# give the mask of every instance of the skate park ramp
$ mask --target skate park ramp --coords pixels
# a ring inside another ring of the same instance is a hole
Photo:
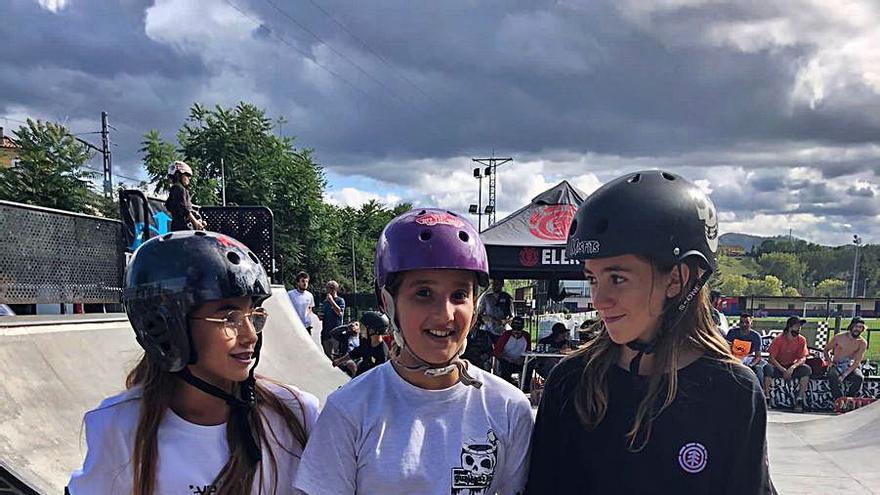
[[[142,352],[136,343],[133,332],[124,314],[76,315],[49,317],[0,317],[0,450],[0,473],[4,470],[28,488],[10,492],[53,494],[62,494],[71,471],[81,466],[85,451],[82,422],[83,414],[98,405],[102,399],[123,390],[125,375],[139,360]],[[270,315],[263,333],[264,343],[258,370],[260,374],[294,385],[319,397],[322,403],[328,394],[346,382],[348,377],[333,367],[305,330],[286,295],[285,287],[273,286],[273,295],[264,304]],[[0,479],[0,493],[7,493]]]
[[[880,494],[880,402],[838,416],[800,415],[785,412],[771,411],[768,417],[768,439],[770,468],[773,481],[780,494],[822,494],[837,493],[860,494]]]

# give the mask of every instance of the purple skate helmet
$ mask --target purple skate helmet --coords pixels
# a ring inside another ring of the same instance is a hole
[[[476,230],[470,222],[454,213],[443,209],[425,208],[411,210],[392,219],[383,230],[377,243],[374,266],[378,297],[389,317],[394,339],[399,349],[392,358],[401,366],[433,376],[450,373],[458,367],[460,379],[464,384],[478,386],[482,385],[468,374],[460,357],[464,350],[464,346],[446,363],[428,363],[409,349],[396,321],[394,300],[388,286],[392,275],[412,270],[455,269],[475,272],[479,286],[486,287],[489,279],[488,260],[485,247]],[[401,352],[406,352],[419,364],[415,366],[405,365],[399,361]]]
[[[476,271],[480,286],[488,286],[488,261],[486,251],[477,231],[469,222],[456,214],[442,209],[425,208],[412,210],[402,214],[391,220],[383,230],[377,243],[376,255],[374,267],[376,283],[380,289],[385,287],[391,274],[418,269],[453,269]]]

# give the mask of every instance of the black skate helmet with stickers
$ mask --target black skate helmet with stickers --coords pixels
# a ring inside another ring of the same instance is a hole
[[[361,315],[360,320],[361,324],[365,326],[369,335],[386,335],[390,323],[388,317],[384,314],[378,311],[367,311]]]
[[[247,296],[251,297],[255,307],[272,294],[270,281],[258,258],[242,243],[226,235],[201,231],[181,231],[154,238],[146,242],[136,250],[126,270],[123,304],[139,343],[156,363],[168,372],[178,372],[188,364],[195,364],[197,356],[191,342],[187,318],[194,309],[208,301]]]
[[[693,287],[685,294],[680,295],[674,305],[668,307],[667,318],[681,315],[715,270],[718,244],[718,219],[714,204],[697,186],[678,175],[660,169],[630,173],[615,179],[598,189],[581,204],[570,226],[566,254],[569,259],[583,260],[606,258],[629,254],[640,255],[669,268],[693,258],[703,270]],[[652,353],[658,337],[648,343],[630,342],[626,345],[639,352],[630,363],[631,372],[637,373],[642,355]],[[662,327],[658,335],[666,330]]]
[[[674,265],[694,256],[706,271],[715,271],[718,242],[718,219],[714,204],[697,186],[678,175],[661,170],[650,170],[627,174],[604,185],[588,197],[580,206],[570,226],[566,255],[570,259],[582,260],[610,257],[627,254],[643,255],[666,265]]]
[[[147,241],[136,250],[126,271],[123,304],[138,341],[155,364],[204,392],[224,400],[230,407],[230,421],[236,425],[234,441],[243,444],[247,456],[254,465],[261,460],[261,450],[249,423],[249,412],[256,403],[254,371],[258,365],[263,335],[258,332],[254,352],[254,363],[246,380],[240,383],[234,395],[193,375],[186,366],[197,363],[198,356],[192,342],[188,319],[191,312],[204,303],[229,298],[250,297],[255,308],[271,295],[270,281],[258,258],[242,243],[225,235],[202,231],[182,231],[167,234]]]

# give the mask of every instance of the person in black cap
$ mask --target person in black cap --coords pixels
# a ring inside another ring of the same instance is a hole
[[[350,350],[343,356],[333,361],[335,366],[345,365],[351,376],[359,376],[387,361],[389,351],[382,338],[388,332],[389,321],[386,315],[377,311],[368,311],[361,315],[360,322],[362,329],[359,345]]]
[[[863,319],[856,317],[851,320],[846,331],[836,335],[826,344],[824,351],[826,359],[829,364],[826,372],[831,390],[834,399],[845,396],[850,397],[857,397],[865,378],[859,369],[867,347],[867,341],[860,336],[865,330],[865,323]],[[842,390],[841,384],[846,385],[846,391]]]
[[[263,330],[269,314],[260,305],[272,294],[269,280],[257,257],[239,241],[223,235],[199,231],[173,232],[147,241],[135,252],[126,272],[122,300],[138,344],[147,352],[127,378],[127,391],[103,401],[99,407],[85,414],[84,420],[88,449],[83,466],[72,474],[67,487],[70,495],[204,493],[223,495],[254,493],[294,494],[292,484],[306,440],[317,417],[318,399],[294,387],[256,377],[254,371],[259,361]]]
[[[629,173],[606,184],[583,201],[570,225],[566,257],[584,261],[583,270],[603,327],[598,336],[556,366],[546,382],[534,429],[527,494],[597,494],[620,493],[755,494],[772,492],[766,454],[766,407],[756,375],[734,358],[712,320],[707,283],[715,268],[718,243],[718,220],[714,205],[696,185],[677,175],[658,170]]]
[[[797,380],[799,384],[798,396],[795,401],[794,412],[803,412],[806,392],[812,370],[806,363],[809,353],[805,337],[800,334],[801,326],[808,321],[796,316],[792,316],[787,319],[785,328],[782,333],[773,340],[768,350],[769,354],[769,361],[764,368],[764,391],[766,397],[770,397],[771,387],[774,378],[781,378],[785,380]]]

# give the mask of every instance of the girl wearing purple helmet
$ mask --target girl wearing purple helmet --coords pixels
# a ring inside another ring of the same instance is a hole
[[[435,209],[412,210],[393,219],[384,229],[377,244],[375,267],[377,292],[390,321],[394,339],[391,360],[352,380],[329,397],[302,458],[295,486],[309,495],[384,494],[515,494],[523,492],[528,464],[529,440],[533,423],[529,402],[517,388],[461,359],[468,333],[474,326],[477,291],[488,282],[488,263],[485,248],[472,225],[452,212]]]

